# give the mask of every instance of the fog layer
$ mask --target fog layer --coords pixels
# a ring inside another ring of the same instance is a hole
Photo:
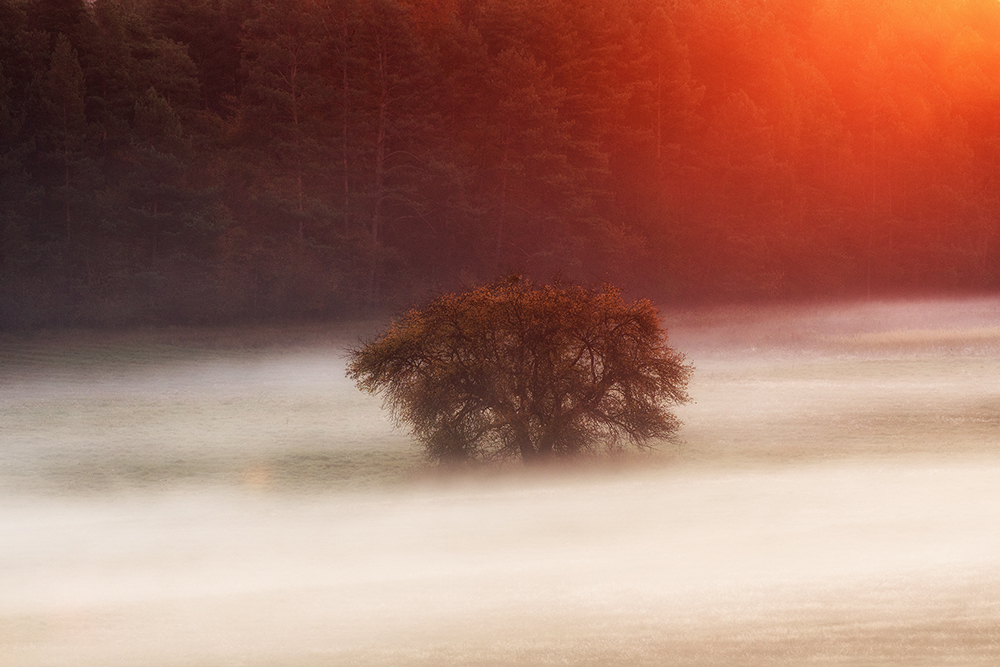
[[[671,340],[697,367],[678,443],[662,443],[656,453],[535,476],[509,471],[443,477],[425,468],[415,447],[386,421],[377,399],[361,395],[344,378],[340,343],[242,349],[205,341],[174,345],[147,339],[6,341],[0,406],[0,665],[685,664],[996,664],[1000,655],[1000,389],[1000,301],[981,299],[764,311],[722,310],[669,313]]]

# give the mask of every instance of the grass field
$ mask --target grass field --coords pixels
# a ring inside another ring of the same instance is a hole
[[[678,442],[660,444],[655,452],[535,474],[512,468],[446,476],[427,466],[404,432],[393,429],[374,398],[359,393],[343,376],[343,351],[368,326],[145,331],[116,334],[64,333],[0,341],[0,665],[306,666],[351,665],[996,665],[1000,656],[1000,298],[745,309],[733,308],[666,313],[672,341],[697,366]]]

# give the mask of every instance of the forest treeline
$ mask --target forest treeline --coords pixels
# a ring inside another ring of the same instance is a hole
[[[904,291],[993,289],[1000,284],[1000,2],[989,0],[212,0],[0,0],[0,314],[5,330],[77,324],[186,323],[345,317],[512,271],[587,281],[610,280],[661,301],[881,294]]]

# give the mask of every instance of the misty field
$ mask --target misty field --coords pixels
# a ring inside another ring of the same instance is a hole
[[[0,339],[0,666],[164,666],[495,665],[994,665],[1000,663],[1000,298],[666,312],[671,341],[696,366],[678,442],[660,444],[656,451],[536,473],[510,468],[451,475],[429,468],[405,432],[393,429],[376,398],[360,394],[344,376],[343,350],[369,329],[366,325],[237,331],[160,330],[118,334],[58,334]]]

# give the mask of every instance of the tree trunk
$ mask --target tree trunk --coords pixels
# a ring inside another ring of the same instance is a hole
[[[498,274],[501,269],[502,250],[504,233],[507,211],[508,187],[509,155],[509,141],[505,137],[503,155],[501,162],[501,197],[496,236],[495,243],[495,270]]]
[[[296,194],[298,217],[296,235],[297,244],[300,250],[304,240],[303,216],[304,210],[304,203],[302,131],[300,125],[300,115],[299,111],[300,97],[297,85],[298,62],[297,53],[293,51],[291,67],[287,79],[290,87],[292,120],[293,124],[293,142],[295,154]]]
[[[520,454],[524,466],[535,466],[542,462],[542,458],[534,443],[532,442],[528,428],[525,426],[515,426],[515,443]]]
[[[662,47],[657,48],[657,72],[656,95],[656,157],[658,166],[662,166]]]
[[[348,153],[349,107],[349,87],[347,53],[347,48],[349,33],[345,16],[342,34],[343,41],[342,58],[343,117],[342,122],[343,193],[343,228],[345,235],[349,232],[349,216],[348,212],[349,198]]]
[[[71,246],[72,236],[72,223],[69,192],[70,193],[71,182],[69,148],[70,134],[68,126],[68,109],[65,102],[62,107],[63,133],[63,156],[64,178],[64,189],[65,187],[64,197],[65,232],[67,247]]]
[[[378,274],[381,260],[380,251],[385,170],[389,96],[386,45],[380,36],[377,41],[378,51],[380,94],[379,102],[374,171],[374,202],[372,214],[371,235],[374,251],[369,273],[368,298],[370,304],[374,304],[377,298],[378,288]]]

